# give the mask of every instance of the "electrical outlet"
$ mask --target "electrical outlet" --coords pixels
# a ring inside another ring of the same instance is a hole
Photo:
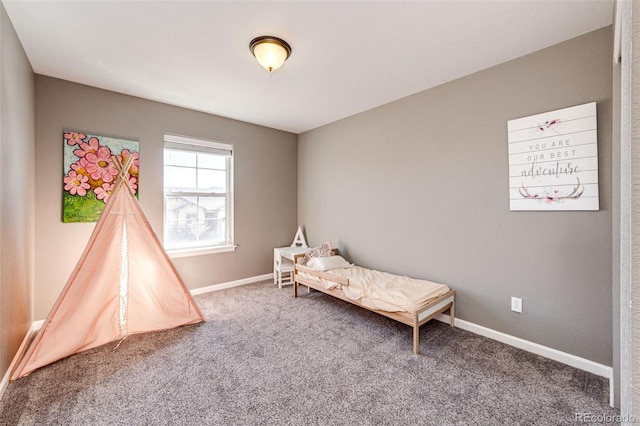
[[[513,312],[522,313],[522,300],[521,298],[513,297],[511,299],[511,309]]]

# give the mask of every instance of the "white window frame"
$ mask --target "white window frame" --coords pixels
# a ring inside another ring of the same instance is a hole
[[[226,203],[226,241],[222,244],[203,246],[195,245],[184,248],[165,248],[171,258],[176,258],[190,256],[216,253],[234,251],[237,246],[234,243],[234,213],[233,202],[234,198],[233,183],[233,145],[231,144],[195,138],[169,134],[164,134],[163,158],[166,149],[176,148],[188,151],[194,151],[216,153],[223,153],[228,154],[226,168],[227,180]],[[193,196],[203,193],[167,192],[164,180],[164,159],[163,161],[163,241],[166,241],[167,223],[167,215],[166,211],[167,197],[176,195]]]

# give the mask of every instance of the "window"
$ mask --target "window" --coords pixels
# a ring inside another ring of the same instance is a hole
[[[232,145],[166,134],[164,140],[164,248],[173,255],[207,251],[228,251],[234,249],[233,232],[232,163],[233,165]]]

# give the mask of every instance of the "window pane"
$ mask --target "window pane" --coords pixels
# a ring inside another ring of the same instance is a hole
[[[226,170],[226,157],[219,155],[202,153],[198,153],[198,168],[205,168],[222,170]]]
[[[169,191],[194,191],[196,187],[196,168],[190,168],[170,166],[165,166],[165,189]]]
[[[213,192],[223,193],[226,192],[226,171],[203,169],[198,169],[198,191]]]
[[[179,247],[187,245],[196,239],[197,233],[197,197],[167,197],[166,202],[166,230],[165,245],[172,247]]]
[[[202,222],[202,230],[203,230],[201,238],[203,241],[207,241],[212,243],[224,241],[226,240],[226,222],[224,218],[218,219],[207,219]]]
[[[191,197],[169,196],[166,202],[166,229],[165,246],[171,248],[178,248],[213,245],[226,242],[226,201],[224,197]]]
[[[193,139],[193,145],[190,144],[191,138],[165,135],[164,166],[165,212],[165,229],[164,243],[166,249],[194,249],[229,245],[233,244],[233,218],[227,210],[233,205],[232,196],[229,192],[233,177],[230,173],[232,161],[232,145],[213,143],[209,145],[206,141]]]
[[[165,165],[176,165],[181,166],[196,167],[196,153],[187,151],[177,150],[165,149],[164,153],[165,155]]]
[[[223,197],[204,197],[199,197],[199,206],[202,214],[200,217],[200,231],[199,240],[211,244],[213,243],[226,241],[226,199]]]

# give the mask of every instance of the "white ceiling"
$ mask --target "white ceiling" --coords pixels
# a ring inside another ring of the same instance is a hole
[[[613,20],[613,0],[540,0],[410,1],[29,1],[2,0],[35,72],[41,74],[296,133],[300,133],[515,58],[611,24]],[[271,76],[257,64],[248,47],[250,40],[259,35],[272,35],[285,39],[294,50],[286,65]]]

